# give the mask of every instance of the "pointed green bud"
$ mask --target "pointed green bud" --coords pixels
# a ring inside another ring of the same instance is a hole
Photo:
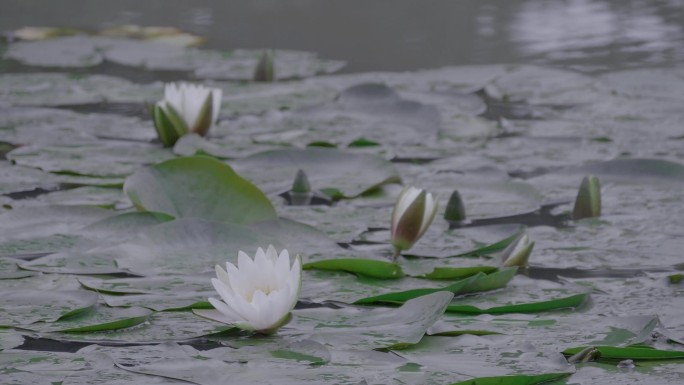
[[[401,193],[394,208],[391,225],[391,241],[396,250],[396,254],[402,250],[406,250],[412,247],[415,242],[423,235],[432,222],[436,213],[438,207],[437,202],[429,192],[413,187],[407,187]]]
[[[291,192],[296,193],[311,193],[311,187],[307,176],[303,170],[299,169],[295,177],[294,181],[292,185]]]
[[[572,215],[574,220],[579,220],[585,218],[598,217],[601,213],[601,194],[599,181],[597,177],[592,175],[590,175],[583,178],[582,182],[577,195]]]
[[[526,267],[528,264],[530,255],[534,246],[534,242],[530,242],[528,235],[524,233],[520,235],[503,250],[501,254],[502,264],[503,267],[513,267],[511,266]]]
[[[205,137],[213,123],[213,96],[212,92],[208,92],[197,118],[193,126],[190,131],[198,134]]]
[[[156,104],[153,109],[153,116],[154,124],[158,137],[164,146],[167,147],[173,146],[179,137],[175,129],[160,104]]]
[[[446,207],[444,215],[444,219],[448,221],[462,221],[466,219],[466,215],[464,205],[462,199],[458,190],[454,190],[450,197]]]
[[[310,204],[313,198],[314,194],[312,193],[310,184],[306,175],[303,170],[299,169],[296,175],[290,192],[289,191],[290,204],[294,206],[305,206]]]
[[[178,137],[181,137],[189,132],[187,125],[174,106],[170,102],[165,102],[163,108],[166,115],[173,129]]]
[[[257,82],[273,82],[275,79],[274,58],[273,51],[269,49],[270,50],[264,50],[258,62],[254,72],[253,80]]]

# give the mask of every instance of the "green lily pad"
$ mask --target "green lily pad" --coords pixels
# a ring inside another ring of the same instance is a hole
[[[359,310],[354,308],[330,309],[312,309],[294,310],[293,315],[293,320],[281,330],[278,334],[289,335],[313,335],[316,341],[321,341],[328,346],[333,346],[337,349],[351,348],[358,349],[376,349],[391,348],[398,349],[418,343],[423,337],[427,329],[441,317],[445,308],[453,297],[452,293],[442,291],[414,298],[396,309],[372,308]]]
[[[452,385],[534,385],[562,379],[569,376],[573,373],[563,372],[561,373],[549,373],[534,375],[521,375],[501,376],[485,377],[475,378],[451,384]]]
[[[3,306],[4,311],[0,316],[0,325],[7,327],[14,327],[27,326],[39,321],[52,322],[80,314],[93,308],[96,304],[98,298],[97,294],[86,291],[53,291],[22,289],[24,290],[2,290]]]
[[[600,353],[598,360],[619,360],[630,359],[639,361],[640,360],[661,360],[684,359],[684,351],[663,350],[647,347],[624,347],[602,346],[596,346],[596,348]],[[571,356],[587,348],[587,346],[581,346],[583,347],[570,348],[563,351],[562,353],[567,356]]]
[[[80,333],[87,333],[109,331],[129,328],[140,324],[148,320],[153,311],[140,307],[114,308],[103,306],[98,306],[80,314],[66,318],[62,318],[46,327],[40,327],[40,325],[32,325],[30,328],[37,326],[43,332]]]
[[[17,164],[37,168],[54,173],[71,174],[83,176],[93,176],[115,178],[121,179],[139,169],[142,165],[159,162],[173,157],[173,155],[159,147],[151,144],[138,143],[110,144],[93,144],[73,147],[49,146],[28,146],[18,148],[7,154],[8,158]]]
[[[516,313],[532,313],[579,307],[588,299],[589,294],[584,293],[562,298],[538,302],[517,304],[493,307],[484,309],[468,305],[451,305],[447,308],[447,312],[471,314],[493,314]]]
[[[418,278],[423,278],[435,280],[450,280],[466,278],[480,273],[489,274],[496,272],[499,268],[491,266],[475,266],[471,267],[436,267],[429,273],[416,276]]]
[[[321,148],[306,148],[269,151],[230,162],[236,171],[252,181],[264,191],[268,193],[277,193],[289,190],[293,180],[298,170],[303,170],[306,174],[313,189],[334,193],[330,194],[334,199],[343,197],[352,198],[387,183],[399,183],[401,180],[394,166],[389,162],[375,156],[346,153],[335,149]]]
[[[362,298],[354,301],[354,304],[366,304],[389,303],[393,304],[402,303],[411,299],[437,292],[444,291],[456,294],[461,292],[474,283],[476,280],[486,275],[480,273],[476,275],[457,281],[445,287],[437,288],[427,288],[413,289],[405,291],[387,293],[370,297]]]
[[[126,180],[124,190],[134,204],[139,210],[156,211],[168,214],[178,218],[194,218],[244,224],[275,219],[277,216],[268,198],[257,188],[234,172],[229,166],[213,158],[196,156],[170,160],[137,172]]]
[[[0,258],[0,280],[5,279],[18,279],[33,276],[37,274],[37,273],[30,271],[18,269],[18,264],[22,262],[22,260],[15,259],[11,258]]]
[[[67,106],[111,102],[142,103],[146,101],[155,101],[160,89],[159,85],[149,86],[135,84],[127,80],[105,75],[76,75],[61,73],[13,73],[0,75],[0,101],[11,105],[24,106]],[[99,122],[96,116],[90,117],[65,111],[25,109],[30,115],[21,114],[23,119],[13,122],[23,125],[31,121],[44,123],[41,130],[48,134],[51,127],[53,131],[60,131],[73,122],[86,122],[90,121],[93,127],[89,127],[85,124],[77,125],[89,133],[96,127],[109,131],[109,127]],[[136,138],[140,138],[141,132],[134,132],[138,127],[126,127],[122,125],[115,125],[120,130],[128,133]],[[70,135],[69,139],[73,141],[75,136],[80,136],[77,130],[69,130]],[[50,122],[60,124],[59,129],[45,124]],[[118,121],[131,121],[136,119],[119,117]],[[116,121],[110,116],[104,120]],[[57,136],[51,135],[51,139],[58,140]],[[22,113],[15,109],[14,113]],[[152,135],[154,129],[150,127]]]
[[[104,256],[113,255],[117,266],[135,274],[146,275],[161,275],[196,274],[211,272],[218,263],[222,265],[227,261],[236,263],[238,251],[243,251],[253,256],[258,247],[266,248],[270,243],[279,249],[287,248],[291,256],[300,255],[304,261],[323,256],[333,256],[337,253],[341,254],[345,251],[324,235],[305,225],[285,220],[261,222],[248,226],[238,224],[207,221],[191,218],[183,218],[155,226],[141,232],[139,237],[116,247],[106,250],[112,254],[100,254]]]
[[[323,260],[307,263],[303,265],[303,269],[316,269],[323,270],[344,271],[359,275],[364,275],[370,277],[382,279],[396,279],[404,276],[402,269],[398,264],[385,261],[366,259],[337,259]]]
[[[50,334],[64,341],[79,341],[109,343],[134,343],[157,344],[161,341],[187,341],[224,331],[231,328],[226,325],[204,320],[189,312],[178,311],[180,312],[156,312],[149,316],[146,322],[140,323],[136,327],[111,330],[104,332],[81,332]],[[143,311],[139,311],[142,317]]]

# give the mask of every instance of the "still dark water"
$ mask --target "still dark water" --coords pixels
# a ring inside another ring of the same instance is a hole
[[[73,0],[0,0],[0,30],[7,31],[27,26],[71,27],[92,30],[123,24],[136,24],[144,26],[173,26],[208,38],[207,47],[223,49],[267,47],[313,51],[325,58],[347,60],[346,72],[397,71],[453,65],[491,63],[532,63],[567,67],[583,71],[598,71],[620,68],[666,66],[684,63],[684,0],[511,0],[493,1],[471,0],[254,0],[248,1],[188,0],[127,0],[105,1]]]

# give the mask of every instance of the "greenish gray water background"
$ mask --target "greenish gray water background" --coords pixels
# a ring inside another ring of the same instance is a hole
[[[455,65],[495,63],[528,63],[563,66],[584,71],[596,71],[648,66],[663,66],[684,62],[684,0],[578,0],[574,1],[520,0],[515,1],[437,0],[418,1],[396,0],[290,0],[220,1],[146,0],[89,1],[85,0],[2,0],[0,4],[0,30],[11,30],[26,26],[47,26],[79,28],[92,30],[123,24],[173,26],[208,37],[207,48],[225,49],[270,47],[318,52],[322,57],[349,61],[345,72],[400,71]]]

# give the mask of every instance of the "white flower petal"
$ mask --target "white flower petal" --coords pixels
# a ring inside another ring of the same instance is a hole
[[[233,302],[236,294],[230,286],[226,285],[218,279],[212,278],[211,282],[217,292],[220,296],[224,302],[229,303]]]
[[[408,208],[415,200],[420,194],[423,190],[411,186],[405,188],[400,195],[395,205],[392,217],[392,233],[396,228],[396,226]]]
[[[217,122],[220,109],[221,105],[222,94],[222,90],[217,88],[213,88],[211,92],[212,92],[212,99],[213,103],[212,108],[212,117],[211,126],[214,126]]]
[[[229,287],[231,286],[230,280],[228,275],[226,271],[221,266],[217,265],[215,267],[215,271],[218,279],[225,285]]]
[[[254,261],[245,252],[239,252],[237,267],[227,262],[225,271],[220,267],[216,267],[217,278],[212,278],[212,283],[224,302],[213,299],[209,300],[216,309],[225,314],[222,318],[223,322],[229,319],[235,319],[233,325],[244,329],[271,332],[281,325],[297,302],[301,288],[301,259],[296,255],[294,263],[290,267],[290,259],[288,250],[283,250],[279,253],[271,244],[265,252],[262,248],[256,250]]]
[[[224,315],[226,320],[230,320],[230,322],[225,323],[230,323],[245,322],[246,320],[242,317],[229,306],[223,302],[214,298],[208,298],[209,301],[213,307],[223,315]]]

